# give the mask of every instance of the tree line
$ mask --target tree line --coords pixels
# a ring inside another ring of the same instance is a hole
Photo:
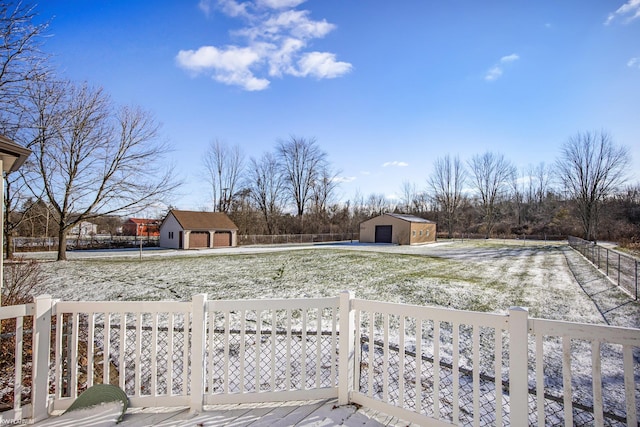
[[[439,235],[446,237],[471,234],[484,237],[511,235],[528,236],[558,236],[577,235],[585,238],[637,242],[640,236],[640,186],[628,185],[624,178],[629,159],[627,149],[614,144],[607,132],[585,132],[576,134],[562,145],[559,158],[551,163],[541,163],[518,170],[503,155],[489,152],[473,156],[465,162],[457,156],[446,155],[433,161],[432,170],[421,185],[405,181],[399,191],[401,198],[390,199],[381,194],[357,195],[346,201],[338,200],[339,176],[328,161],[326,154],[315,139],[292,136],[286,140],[278,141],[273,149],[259,157],[246,157],[238,145],[231,146],[216,140],[211,142],[203,158],[203,169],[207,173],[214,204],[200,209],[226,212],[239,227],[241,234],[253,235],[257,234],[338,233],[358,233],[360,223],[372,217],[389,212],[412,214],[438,222]],[[29,198],[18,212],[22,217],[18,234],[24,236],[55,236],[58,232],[57,221],[52,218],[52,209],[42,199]],[[112,214],[93,218],[101,231],[115,234],[123,219]],[[167,213],[158,211],[159,220]]]
[[[241,233],[253,234],[357,232],[362,221],[387,212],[408,213],[436,221],[441,233],[449,237],[462,233],[480,234],[485,237],[500,235],[578,235],[590,240],[601,238],[632,241],[640,238],[640,186],[629,186],[626,179],[630,161],[628,148],[616,144],[607,131],[578,132],[561,145],[559,157],[550,163],[542,163],[519,170],[502,154],[490,152],[475,155],[464,162],[459,156],[446,155],[433,161],[432,172],[420,183],[404,182],[400,190],[401,198],[392,200],[381,194],[357,195],[348,201],[336,200],[339,175],[328,162],[326,154],[315,139],[292,136],[277,143],[273,150],[259,157],[246,159],[239,146],[229,146],[216,140],[211,143],[204,157],[204,163],[214,199],[214,209],[228,213],[239,227]]]

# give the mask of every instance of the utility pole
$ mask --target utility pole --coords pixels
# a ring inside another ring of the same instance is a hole
[[[219,211],[222,212],[226,212],[227,210],[227,191],[230,189],[228,188],[223,188],[222,190],[223,192],[222,197],[220,201],[220,206]]]

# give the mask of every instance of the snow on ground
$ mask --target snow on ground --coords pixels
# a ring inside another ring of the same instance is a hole
[[[447,241],[424,246],[406,246],[345,243],[314,245],[258,246],[192,251],[181,251],[160,249],[144,251],[141,258],[139,251],[70,251],[67,262],[42,262],[44,281],[41,291],[64,300],[188,300],[195,294],[207,293],[209,299],[281,298],[335,296],[344,289],[353,290],[358,298],[490,312],[504,313],[511,306],[528,306],[531,316],[550,319],[640,327],[640,306],[605,278],[587,261],[564,244],[557,242],[521,242],[497,240]],[[26,255],[47,260],[54,255],[39,253]]]
[[[561,242],[482,241],[448,242],[413,247],[389,245],[338,244],[249,247],[195,251],[154,250],[141,253],[134,251],[111,251],[71,252],[67,262],[43,262],[42,267],[45,280],[42,291],[66,300],[189,300],[196,293],[207,293],[209,299],[278,298],[335,296],[344,289],[353,290],[358,298],[500,313],[515,305],[528,307],[533,317],[581,322],[640,327],[640,305],[619,289],[576,252]],[[590,367],[589,348],[574,353],[575,387],[590,389]],[[604,384],[612,408],[624,401],[618,375],[608,375],[619,370],[608,367],[606,360],[603,366],[604,378],[617,378],[615,384]],[[545,368],[549,389],[557,389],[561,384],[561,360],[553,359]],[[561,354],[558,340],[545,341],[545,354],[556,356]],[[590,396],[579,396],[583,403],[590,404]],[[42,260],[53,255],[36,254]],[[620,352],[606,347],[603,352]],[[617,355],[610,359],[618,362],[622,358]]]

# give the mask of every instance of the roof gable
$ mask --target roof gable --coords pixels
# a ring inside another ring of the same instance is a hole
[[[217,212],[205,212],[191,211],[171,210],[169,214],[172,214],[184,230],[209,230],[214,229],[237,230],[238,228],[225,213]]]

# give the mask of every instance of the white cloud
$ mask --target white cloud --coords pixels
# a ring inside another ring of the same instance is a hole
[[[293,59],[297,54],[305,45],[303,41],[293,38],[287,38],[277,46],[271,44],[267,50],[270,50],[269,57],[269,75],[281,77],[283,74],[291,74],[295,71],[292,65]]]
[[[280,38],[284,32],[288,32],[293,36],[300,39],[322,38],[334,29],[336,25],[328,23],[326,20],[318,21],[314,21],[308,18],[309,11],[304,11],[290,10],[268,18],[262,25],[251,27],[246,34],[253,38],[265,37],[275,39]]]
[[[518,55],[514,53],[506,56],[503,56],[500,60],[501,63],[506,63],[515,61],[519,59],[519,55]]]
[[[232,17],[249,17],[250,15],[247,9],[248,4],[243,2],[241,3],[234,0],[218,0],[219,7],[223,12],[225,14]]]
[[[223,50],[217,48],[213,46],[204,46],[195,51],[192,50],[180,51],[177,57],[178,62],[182,67],[196,71],[211,68],[230,70],[234,70],[242,68],[247,68],[253,63],[260,59],[258,54],[249,48],[239,48],[235,46],[231,46]]]
[[[328,52],[311,52],[303,55],[303,57],[298,61],[299,71],[293,75],[306,76],[312,76],[320,79],[325,78],[335,78],[347,73],[352,69],[352,65],[348,63],[336,61],[336,55]]]
[[[342,183],[347,183],[352,182],[356,180],[356,177],[352,176],[347,176],[341,177],[343,176],[340,176],[333,178],[333,182]]]
[[[274,9],[291,8],[295,7],[305,2],[307,0],[258,0],[258,4],[267,7]]]
[[[240,48],[235,46],[231,46],[224,49],[219,49],[213,46],[204,46],[195,51],[191,50],[183,50],[179,52],[176,58],[179,66],[195,73],[198,73],[210,70],[214,71],[212,77],[217,81],[228,84],[238,85],[250,91],[265,89],[269,84],[268,80],[256,78],[250,70],[251,66],[260,60],[260,56],[253,50],[249,48]]]
[[[604,23],[605,25],[609,25],[613,20],[619,17],[626,17],[625,24],[635,19],[640,17],[640,0],[628,0],[625,4],[620,7],[614,12],[609,14],[607,18]]]
[[[503,72],[503,71],[500,67],[496,66],[495,66],[490,69],[487,72],[485,76],[485,80],[490,81],[496,80],[497,79],[502,76]]]
[[[405,167],[409,165],[408,163],[401,161],[392,161],[390,162],[386,162],[382,164],[383,167],[387,167],[391,166],[396,167]]]
[[[201,0],[198,4],[199,9],[203,11],[206,16],[210,16],[209,15],[212,9],[212,0]]]
[[[175,58],[179,66],[196,74],[208,72],[214,80],[222,83],[241,86],[246,90],[261,90],[269,87],[269,81],[260,74],[276,77],[287,75],[299,77],[314,77],[320,79],[339,77],[351,71],[352,67],[351,63],[336,60],[336,54],[329,52],[304,52],[313,39],[322,38],[335,29],[335,25],[324,20],[312,20],[308,10],[293,10],[307,0],[257,0],[240,2],[236,0],[217,0],[217,8],[226,15],[243,19],[247,22],[246,26],[232,33],[236,37],[246,38],[246,46],[231,46],[225,47],[203,46],[195,50],[180,50]],[[212,10],[212,0],[200,0],[199,7],[206,15]]]
[[[485,81],[494,81],[498,79],[502,76],[504,72],[503,65],[514,62],[520,59],[518,54],[513,53],[513,54],[508,55],[501,57],[497,64],[491,67],[486,73],[484,77]]]
[[[627,63],[627,66],[631,68],[636,68],[640,69],[640,58],[638,57],[633,57],[635,58],[631,58]]]

